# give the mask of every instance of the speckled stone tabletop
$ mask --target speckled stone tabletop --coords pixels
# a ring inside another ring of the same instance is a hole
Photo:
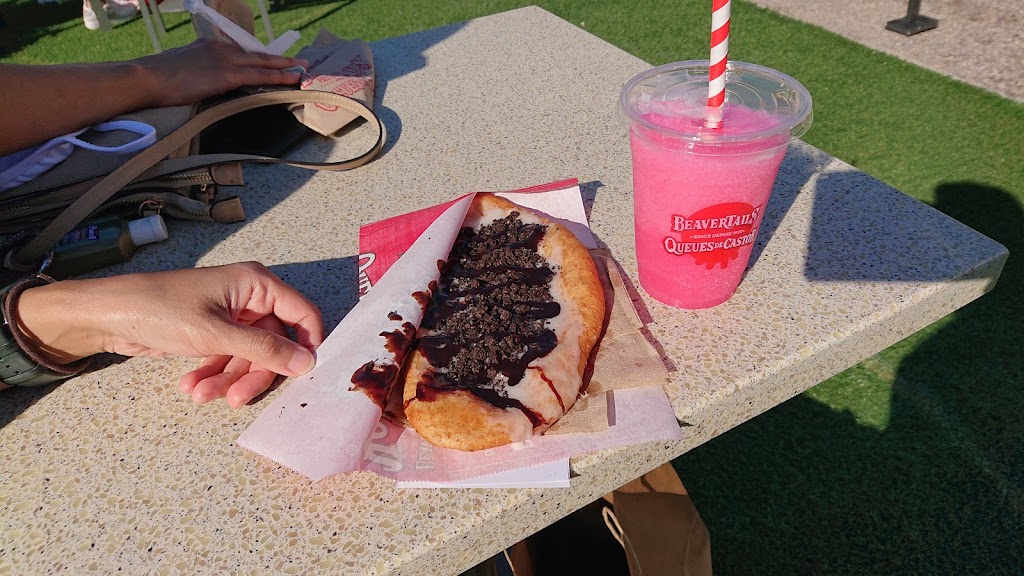
[[[267,402],[232,411],[222,401],[199,407],[177,391],[177,378],[195,364],[187,359],[130,359],[45,390],[6,390],[0,398],[0,574],[50,573],[213,574],[286,573],[441,575],[457,573],[645,472],[778,404],[968,303],[994,286],[1007,253],[1001,245],[808,145],[796,143],[782,166],[747,277],[727,304],[706,311],[675,311],[640,295],[652,330],[676,370],[669,394],[678,418],[686,424],[684,441],[601,452],[573,459],[571,489],[395,489],[390,481],[363,472],[314,483],[237,447],[234,442]],[[358,275],[357,232],[359,225],[437,203],[467,191],[513,189],[570,177],[580,178],[595,232],[635,280],[628,140],[614,112],[620,86],[648,64],[537,8],[528,8],[376,43],[377,106],[390,138],[381,158],[350,173],[315,173],[284,167],[249,167],[243,196],[251,219],[237,226],[171,222],[169,242],[142,250],[131,263],[108,273],[260,260],[320,305],[329,329],[354,305]],[[339,156],[370,138],[366,129],[355,129],[336,148],[313,142],[302,153]]]

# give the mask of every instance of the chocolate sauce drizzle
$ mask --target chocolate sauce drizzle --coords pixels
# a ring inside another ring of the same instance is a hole
[[[560,313],[560,305],[551,298],[550,285],[555,273],[537,250],[547,226],[523,222],[516,211],[478,230],[462,228],[442,272],[440,282],[430,286],[430,297],[416,346],[437,371],[425,375],[417,385],[417,401],[432,401],[442,394],[464,389],[496,407],[520,409],[535,427],[545,423],[540,415],[509,396],[509,388],[521,382],[529,364],[551,352],[557,344],[557,335],[544,324]]]
[[[463,387],[443,379],[443,375],[435,373],[428,373],[418,382],[416,400],[421,401],[433,401],[443,394],[452,392],[459,389],[468,390],[478,397],[498,408],[511,408],[520,410],[530,421],[534,429],[545,422],[541,415],[525,406],[519,401],[502,395],[493,388],[473,387]]]
[[[383,409],[387,408],[389,391],[397,380],[399,368],[411,346],[416,330],[415,326],[408,322],[404,322],[400,328],[393,331],[380,333],[379,336],[386,338],[385,348],[394,355],[394,363],[379,363],[371,361],[361,366],[351,377],[353,388],[361,390]],[[402,318],[393,312],[388,317],[395,316]]]
[[[351,379],[354,386],[351,390],[360,389],[376,404],[383,409],[387,406],[388,387],[397,379],[399,368],[394,364],[378,364],[373,361],[369,361],[356,370]]]
[[[431,295],[437,288],[437,281],[431,281],[428,285],[428,289],[423,291],[417,291],[412,293],[411,295],[420,306],[425,314],[431,302]]]

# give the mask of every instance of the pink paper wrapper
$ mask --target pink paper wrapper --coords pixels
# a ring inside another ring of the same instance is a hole
[[[387,234],[372,234],[388,241],[360,254],[360,292],[363,297],[319,348],[317,366],[310,373],[294,381],[257,418],[238,440],[238,444],[315,480],[335,474],[368,469],[386,477],[406,481],[450,482],[545,463],[598,450],[649,442],[681,439],[682,433],[662,387],[634,388],[607,394],[609,427],[597,432],[535,436],[527,441],[473,453],[435,447],[420,438],[414,431],[381,418],[381,409],[351,383],[354,372],[368,367],[382,372],[396,364],[395,354],[387,349],[382,333],[400,331],[406,322],[417,328],[423,312],[414,295],[439,277],[437,262],[446,259],[475,195],[471,194],[451,202],[363,227],[361,237],[386,228]],[[544,213],[568,226],[588,248],[596,245],[588,227],[577,182],[572,180],[499,195]],[[388,320],[396,314],[402,320]]]

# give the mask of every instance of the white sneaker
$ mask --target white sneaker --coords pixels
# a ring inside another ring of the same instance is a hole
[[[104,10],[108,13],[111,18],[120,20],[134,17],[138,12],[138,7],[126,0],[107,0],[104,6]]]
[[[90,4],[87,3],[83,5],[83,19],[85,27],[89,30],[97,30],[101,27],[98,19]]]

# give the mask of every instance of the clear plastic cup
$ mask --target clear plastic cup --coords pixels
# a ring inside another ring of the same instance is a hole
[[[652,298],[672,306],[691,309],[712,307],[728,300],[738,287],[751,252],[776,175],[790,141],[803,135],[812,123],[811,95],[792,77],[766,67],[740,62],[729,62],[726,73],[726,95],[721,126],[713,128],[706,125],[709,61],[686,61],[655,67],[631,79],[622,89],[619,110],[629,127],[633,164],[635,237],[640,285]]]

